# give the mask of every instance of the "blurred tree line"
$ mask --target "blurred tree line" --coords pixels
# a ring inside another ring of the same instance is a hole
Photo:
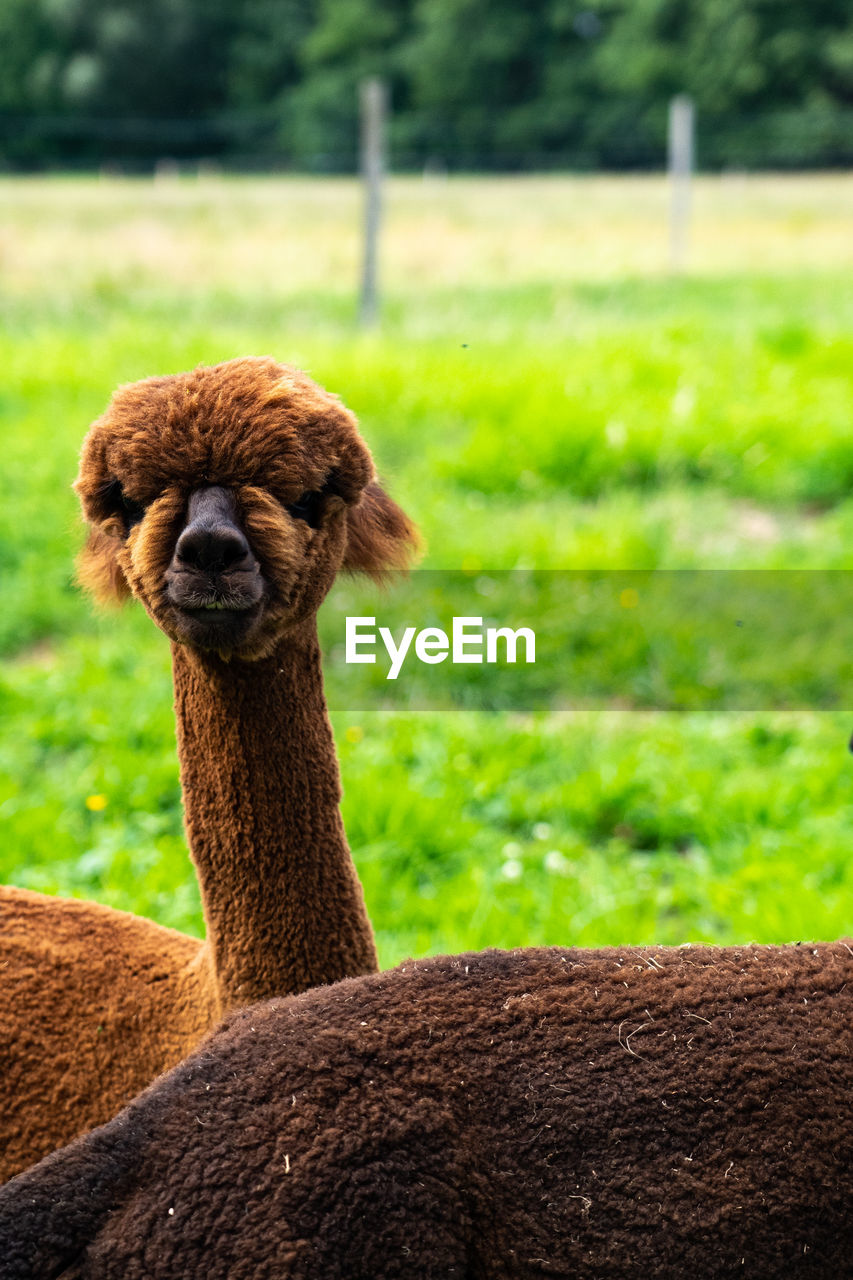
[[[372,73],[388,78],[393,104],[391,147],[395,167],[504,168],[534,167],[627,168],[660,165],[664,157],[667,101],[674,92],[689,91],[698,106],[700,164],[707,167],[853,164],[853,5],[850,0],[476,0],[0,0],[0,156],[9,167],[110,163],[145,166],[163,157],[284,165],[323,171],[352,171],[357,161],[357,81]]]

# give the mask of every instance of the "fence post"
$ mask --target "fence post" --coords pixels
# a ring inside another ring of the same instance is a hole
[[[365,198],[364,243],[360,306],[360,324],[366,328],[374,326],[379,320],[378,257],[381,211],[382,183],[385,167],[385,124],[387,93],[386,84],[380,78],[369,78],[360,84],[361,148],[361,171],[364,182]]]
[[[671,192],[670,215],[670,266],[673,271],[678,272],[684,268],[687,255],[691,197],[691,178],[694,161],[694,107],[692,99],[688,95],[680,94],[672,98],[669,108],[668,135],[668,164]]]

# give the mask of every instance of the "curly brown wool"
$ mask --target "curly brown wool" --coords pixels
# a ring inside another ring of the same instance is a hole
[[[108,1123],[0,1189],[0,1272],[5,1280],[404,1280],[717,1280],[729,1274],[763,1280],[848,1280],[853,1274],[853,953],[846,943],[813,945],[490,952],[428,960],[239,1011],[193,1055]]]
[[[376,970],[375,945],[339,813],[340,774],[325,705],[315,618],[317,610],[340,568],[376,575],[405,563],[415,543],[414,528],[376,482],[372,460],[349,410],[302,373],[269,360],[247,358],[121,387],[84,442],[77,488],[90,532],[80,563],[80,580],[103,601],[135,595],[172,642],[178,744],[188,840],[201,884],[206,926],[206,943],[93,903],[67,901],[7,887],[0,896],[0,1181],[112,1115],[150,1081],[184,1057],[224,1012],[257,1000]]]

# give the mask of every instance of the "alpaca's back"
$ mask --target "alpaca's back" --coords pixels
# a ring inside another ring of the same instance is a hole
[[[0,967],[4,995],[0,1011],[0,1105],[4,1139],[0,1153],[0,1183],[124,1105],[138,1092],[140,1082],[181,1061],[215,1022],[216,1014],[204,971],[206,961],[201,942],[137,916],[89,902],[64,900],[2,885],[0,889]]]
[[[53,1274],[38,1251],[45,1230],[58,1231],[56,1212],[80,1215],[73,1241],[85,1280],[268,1280],[299,1277],[333,1280],[534,1277],[716,1280],[729,1272],[771,1280],[802,1276],[839,1280],[853,1276],[852,953],[843,943],[816,947],[491,953],[426,961],[239,1013],[186,1063],[152,1087],[121,1119],[38,1167],[0,1194],[0,1256],[17,1258],[8,1280]]]

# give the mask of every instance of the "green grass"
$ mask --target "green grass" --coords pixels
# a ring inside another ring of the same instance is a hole
[[[361,336],[353,328],[353,189],[348,184],[3,182],[8,224],[0,245],[0,414],[5,452],[0,484],[0,755],[0,879],[48,891],[87,895],[199,933],[198,897],[182,836],[166,642],[136,608],[97,618],[70,582],[79,531],[71,485],[81,436],[117,383],[240,354],[269,352],[307,368],[356,410],[388,486],[420,523],[428,545],[426,567],[448,569],[848,568],[853,538],[853,292],[839,268],[838,212],[850,208],[853,179],[743,183],[738,197],[723,183],[701,188],[694,276],[672,281],[646,260],[658,188],[590,180],[588,214],[576,183],[544,182],[531,209],[529,184],[503,182],[392,189],[385,320],[380,334]],[[851,759],[846,750],[853,714],[808,711],[675,714],[633,711],[613,694],[599,711],[389,713],[336,698],[334,719],[345,786],[345,819],[386,964],[412,953],[522,943],[782,939],[837,935],[848,930]],[[600,637],[585,642],[599,672],[612,675],[619,655]],[[788,655],[801,689],[809,690],[808,655]],[[103,811],[86,808],[91,795],[107,797]],[[625,202],[641,191],[633,222]]]

